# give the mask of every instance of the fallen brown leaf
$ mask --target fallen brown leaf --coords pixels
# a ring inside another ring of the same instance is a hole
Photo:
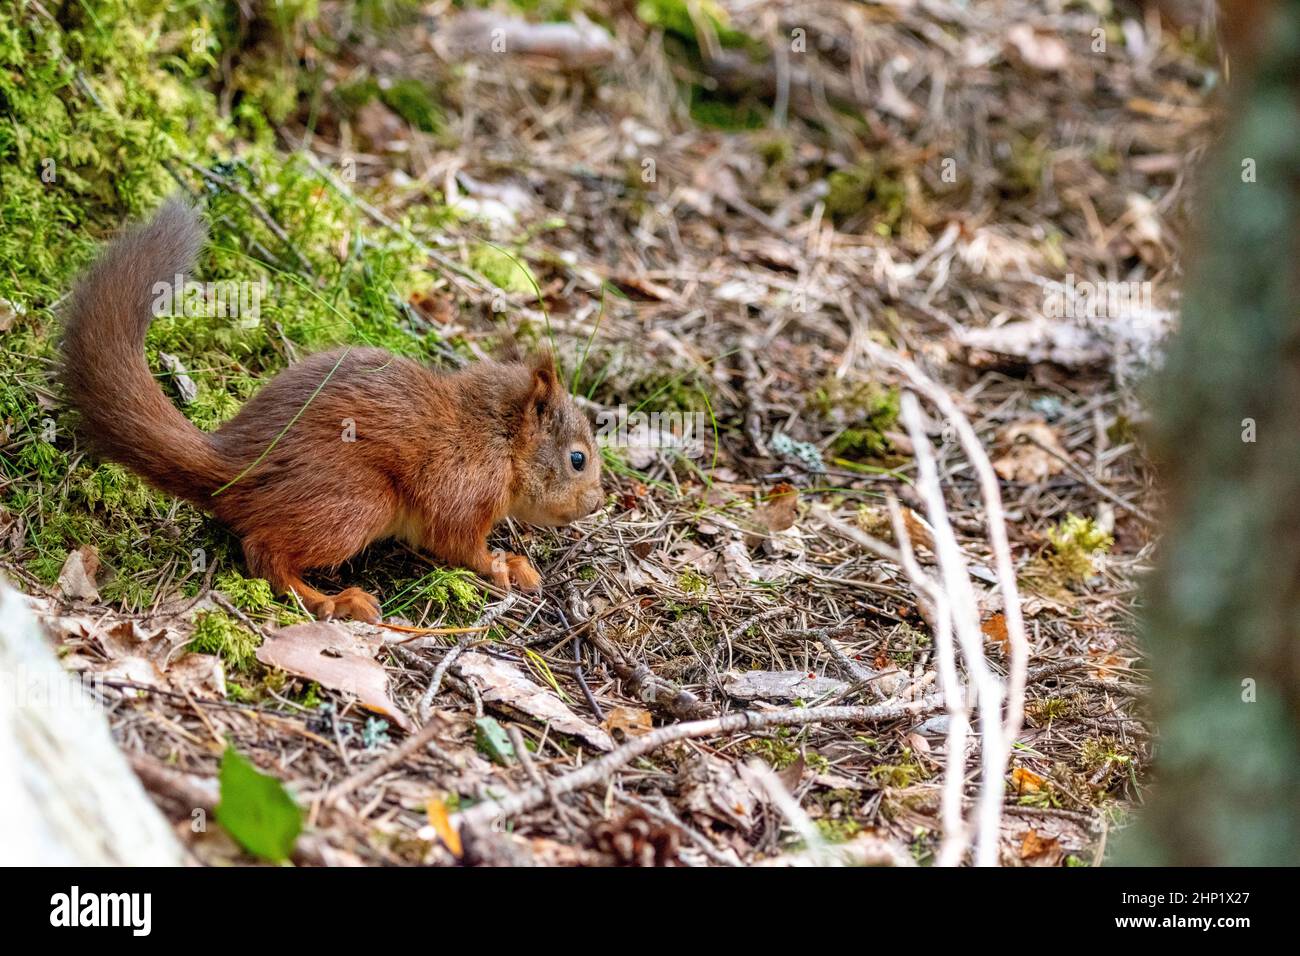
[[[677,781],[679,802],[685,811],[700,821],[715,820],[747,832],[757,824],[756,812],[758,796],[726,760],[701,752],[688,760],[679,771]]]
[[[914,547],[923,547],[933,552],[935,548],[932,529],[927,521],[907,506],[902,506],[901,510],[904,527]]]
[[[426,812],[432,834],[427,834],[422,830],[420,835],[426,838],[436,835],[457,859],[461,859],[464,854],[463,847],[459,833],[450,821],[450,816],[446,804],[441,798],[430,798],[426,806]]]
[[[1057,839],[1041,835],[1031,827],[1024,835],[1020,849],[1020,858],[1033,866],[1043,866],[1050,867],[1059,866],[1064,856],[1064,851]]]
[[[71,600],[80,600],[95,601],[99,596],[95,581],[100,562],[96,549],[87,545],[69,553],[60,572],[57,582],[58,587],[63,596]]]
[[[1124,666],[1125,661],[1116,654],[1096,651],[1091,651],[1089,656],[1093,656],[1096,662],[1092,670],[1093,676],[1100,680],[1114,681],[1118,679],[1116,671]]]
[[[608,751],[614,748],[613,740],[605,730],[579,717],[549,689],[536,683],[514,664],[477,652],[468,652],[459,657],[456,666],[463,678],[475,680],[481,686],[483,699],[486,704],[504,705],[550,725],[554,731],[582,738],[601,751]]]
[[[788,483],[782,482],[776,486],[756,510],[755,518],[769,531],[776,532],[787,530],[794,525],[797,516],[798,490]]]
[[[1017,794],[1023,794],[1039,792],[1043,789],[1046,782],[1044,778],[1022,767],[1017,767],[1012,770],[1011,777],[1012,786]]]
[[[1005,480],[1023,483],[1035,483],[1060,473],[1066,468],[1062,459],[1069,459],[1068,452],[1061,444],[1055,430],[1041,420],[1032,420],[1011,425],[1002,431],[998,437],[999,444],[1008,450],[992,463],[997,474]]]
[[[333,689],[356,696],[362,705],[389,718],[405,731],[410,732],[414,727],[389,695],[387,672],[373,657],[381,645],[379,641],[365,638],[337,623],[309,622],[281,629],[256,650],[257,660],[269,667],[274,667]]]
[[[988,617],[981,625],[981,630],[988,639],[1000,645],[1005,652],[1009,644],[1009,637],[1004,612],[996,612]]]
[[[605,728],[614,740],[621,743],[630,737],[643,735],[653,730],[653,720],[649,711],[639,708],[616,706],[610,710],[604,723]]]

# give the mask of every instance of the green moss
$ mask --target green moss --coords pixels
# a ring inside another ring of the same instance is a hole
[[[835,454],[851,461],[879,459],[889,451],[890,443],[884,433],[896,427],[899,410],[899,391],[894,388],[886,388],[870,381],[853,382],[829,377],[814,392],[809,401],[811,407],[831,423],[842,428],[830,446]]]
[[[512,293],[534,293],[535,287],[530,273],[519,257],[490,244],[479,243],[470,250],[470,266],[502,290]]]
[[[856,214],[863,210],[869,202],[873,175],[873,171],[868,165],[833,171],[827,178],[828,190],[826,200],[827,211],[836,218],[843,219]]]
[[[255,653],[261,642],[261,638],[223,611],[207,611],[196,615],[194,631],[188,648],[192,651],[218,655],[233,671],[245,673],[251,670],[256,663]]]
[[[369,31],[381,31],[410,23],[417,19],[422,5],[421,0],[354,0],[359,23]]]
[[[1099,144],[1094,147],[1091,156],[1092,163],[1097,170],[1107,176],[1114,176],[1121,170],[1122,158],[1112,145]]]
[[[53,308],[98,246],[127,220],[144,217],[178,188],[168,166],[200,197],[212,235],[198,265],[198,279],[266,282],[260,315],[235,319],[197,315],[159,318],[148,333],[147,358],[156,370],[161,350],[179,357],[198,387],[198,398],[182,410],[198,427],[209,430],[228,420],[257,387],[298,355],[343,343],[370,343],[429,362],[439,345],[436,335],[414,326],[398,303],[429,283],[424,258],[411,243],[369,225],[362,214],[298,157],[279,153],[269,119],[297,110],[315,79],[300,52],[323,37],[306,29],[316,16],[316,0],[286,0],[257,7],[254,23],[242,23],[236,6],[205,0],[172,5],[153,0],[81,0],[57,8],[57,23],[26,3],[0,25],[0,296],[12,304],[17,316],[0,352],[0,425],[9,433],[0,462],[0,505],[27,529],[14,557],[46,584],[53,583],[69,550],[92,544],[101,556],[100,592],[131,611],[153,605],[164,586],[190,593],[215,564],[225,583],[238,582],[239,548],[227,532],[189,506],[157,493],[121,468],[89,460],[75,441],[77,415],[48,401],[58,322]],[[302,617],[249,584],[231,598],[274,613],[281,624]],[[417,110],[435,106],[400,81],[387,91],[411,122],[425,124]],[[417,233],[448,217],[445,208],[420,206],[404,225]],[[420,579],[425,569],[412,567],[394,590]],[[223,117],[217,91],[232,98],[232,112]],[[265,215],[283,227],[284,239],[265,223]],[[233,64],[233,75],[220,67],[224,56]],[[351,237],[349,249],[337,248],[341,236]]]
[[[416,608],[421,609],[430,604],[441,617],[450,611],[454,620],[461,617],[454,612],[464,612],[468,615],[476,615],[485,602],[486,591],[481,580],[467,569],[433,568],[414,580],[390,590],[384,605],[384,613],[389,616],[400,615]]]
[[[685,0],[639,0],[636,7],[637,17],[648,26],[657,27],[698,48],[699,42],[696,16],[710,27],[723,47],[743,47],[751,42],[746,35],[730,26],[730,17],[726,10],[714,0],[693,0],[694,18],[692,14],[692,6]]]
[[[880,764],[872,768],[869,775],[879,786],[900,789],[909,787],[919,780],[927,779],[929,775],[925,768],[918,762],[913,759],[893,764]]]
[[[301,99],[319,80],[311,67],[303,62],[301,51],[307,44],[308,30],[319,15],[318,0],[276,0],[253,6],[251,19],[232,6],[211,4],[214,33],[212,44],[216,50],[236,52],[231,67],[230,86],[240,94],[233,115],[242,130],[262,142],[269,142],[275,127],[297,112]]]
[[[745,100],[737,100],[733,97],[716,95],[701,87],[692,87],[689,107],[691,118],[700,125],[731,132],[762,129],[767,123],[765,113],[755,103]]]
[[[794,159],[794,142],[788,134],[782,131],[766,131],[757,135],[755,139],[756,151],[770,169],[784,167]]]
[[[444,124],[442,113],[437,104],[433,93],[426,84],[414,79],[406,78],[394,81],[380,92],[380,97],[386,105],[415,128],[427,132],[433,133],[443,128]]]
[[[1012,196],[1032,196],[1040,190],[1044,173],[1050,161],[1050,151],[1041,139],[1035,139],[1021,133],[1014,133],[1009,143],[1005,144],[998,166],[1002,176],[1002,190]]]
[[[899,226],[909,209],[910,199],[908,181],[905,172],[897,167],[880,166],[868,160],[857,165],[837,170],[827,176],[826,208],[836,222],[842,223],[864,216],[869,218],[872,229],[884,235],[890,235]]]
[[[475,610],[483,605],[485,598],[482,582],[471,572],[465,569],[435,569],[416,585],[416,592],[420,598],[433,601],[443,606],[458,606],[464,609]]]
[[[233,605],[244,611],[259,612],[269,610],[275,601],[272,589],[268,582],[259,578],[246,578],[234,570],[217,575],[216,588],[228,598]]]
[[[112,463],[105,463],[88,472],[78,471],[70,483],[68,495],[92,508],[120,509],[138,513],[147,508],[153,496],[147,486],[120,466]]]
[[[1097,555],[1107,552],[1113,543],[1113,537],[1099,529],[1094,520],[1071,513],[1055,527],[1048,530],[1047,534],[1053,553],[1047,558],[1050,566],[1069,583],[1081,582],[1095,573],[1095,560]]]

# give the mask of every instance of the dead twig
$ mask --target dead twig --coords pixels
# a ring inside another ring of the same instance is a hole
[[[592,626],[586,630],[592,644],[624,683],[624,691],[631,697],[660,710],[679,720],[699,719],[710,712],[710,708],[692,693],[656,675],[646,664],[632,659],[608,637],[605,631],[606,621],[602,615],[589,620]],[[576,590],[570,588],[570,610],[578,622],[587,622],[590,616],[579,600]]]
[[[913,701],[894,701],[868,706],[838,706],[807,708],[782,708],[766,712],[747,711],[659,728],[632,740],[608,754],[560,777],[554,782],[553,793],[561,795],[608,780],[616,770],[638,757],[676,741],[715,735],[722,735],[777,726],[794,726],[818,723],[873,722],[931,712],[942,707],[942,695],[935,694]],[[545,802],[549,795],[544,787],[534,786],[527,790],[498,800],[486,801],[455,815],[452,822],[461,829],[478,827],[534,808]]]

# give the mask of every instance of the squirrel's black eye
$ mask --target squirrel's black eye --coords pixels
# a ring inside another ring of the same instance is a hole
[[[572,451],[570,454],[570,461],[575,471],[582,471],[586,463],[586,454],[580,451]]]

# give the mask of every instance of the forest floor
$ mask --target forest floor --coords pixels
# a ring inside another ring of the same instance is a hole
[[[1203,34],[1112,3],[774,3],[764,1],[525,4],[531,16],[587,24],[564,61],[513,53],[517,26],[449,4],[330,3],[289,22],[232,19],[203,3],[157,20],[125,0],[93,0],[94,18],[23,2],[0,54],[0,99],[11,107],[0,201],[0,425],[0,571],[38,607],[68,667],[93,678],[121,746],[199,861],[252,862],[223,827],[193,827],[193,809],[216,803],[218,771],[229,747],[286,785],[306,816],[293,858],[309,864],[470,862],[742,864],[794,858],[825,843],[858,860],[932,863],[940,841],[946,716],[924,698],[938,683],[930,623],[900,565],[862,547],[862,535],[896,546],[886,499],[901,501],[923,566],[933,565],[896,373],[869,360],[876,347],[907,355],[953,394],[997,467],[1030,646],[1025,718],[1008,775],[999,854],[1010,865],[1095,865],[1141,795],[1152,747],[1134,613],[1159,503],[1141,446],[1141,384],[1175,315],[1190,170],[1210,131],[1217,64]],[[676,412],[680,447],[611,442],[605,450],[607,505],[563,530],[503,527],[493,541],[530,556],[546,582],[541,596],[505,595],[390,542],[312,581],[379,593],[389,627],[307,624],[298,606],[246,576],[236,541],[213,521],[84,456],[52,376],[57,307],[71,277],[126,218],[143,216],[177,184],[205,202],[213,236],[199,279],[269,279],[260,323],[164,318],[150,334],[150,362],[192,421],[214,428],[269,375],[309,350],[342,341],[369,341],[446,367],[516,345],[552,345],[575,392],[592,411]],[[932,410],[928,422],[952,525],[972,570],[989,664],[1005,673],[1008,636],[978,485],[951,427]],[[916,706],[875,720],[716,726],[574,779],[595,758],[678,722],[739,712],[902,701]],[[447,819],[533,786],[546,795],[509,814],[504,832],[460,840]],[[334,667],[285,663],[293,641],[326,641]],[[491,27],[505,29],[507,52],[491,49]]]

